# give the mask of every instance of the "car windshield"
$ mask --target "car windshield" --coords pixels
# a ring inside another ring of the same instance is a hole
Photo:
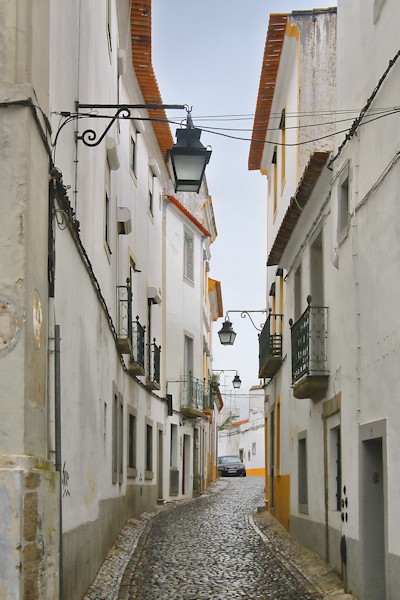
[[[239,458],[235,456],[222,456],[224,457],[220,457],[219,461],[221,464],[234,463],[241,462]]]

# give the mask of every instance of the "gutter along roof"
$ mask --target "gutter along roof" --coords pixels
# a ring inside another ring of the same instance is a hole
[[[330,155],[328,151],[321,152],[315,151],[311,157],[304,171],[303,176],[297,189],[295,195],[291,198],[289,206],[283,219],[268,257],[267,266],[273,266],[279,264],[280,261],[292,234],[310,197],[325,166]]]
[[[277,76],[287,22],[289,14],[271,14],[270,17],[268,30],[264,53],[254,123],[248,163],[248,169],[253,170],[260,169],[261,163],[269,121]]]
[[[132,55],[133,65],[143,96],[145,104],[163,104],[162,99],[152,64],[152,33],[151,14],[152,4],[151,0],[144,0],[136,1],[132,0],[130,17],[131,27]],[[153,128],[164,159],[165,160],[167,150],[173,146],[173,139],[168,122],[152,121]],[[168,119],[164,110],[154,110],[148,109],[149,117],[156,119]]]

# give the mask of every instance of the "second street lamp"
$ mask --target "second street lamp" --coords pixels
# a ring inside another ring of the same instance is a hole
[[[239,389],[241,385],[241,380],[237,372],[236,375],[235,374],[232,384],[233,382],[233,386],[235,389]]]
[[[229,369],[221,369],[223,370],[219,370],[213,371],[213,375],[219,378],[219,374],[229,372],[234,372],[236,373],[232,381],[232,384],[235,389],[239,389],[241,385],[241,380],[237,370]]]
[[[264,314],[267,312],[266,309],[261,309],[259,310],[233,310],[227,311],[223,325],[221,329],[218,333],[219,338],[222,345],[233,345],[236,337],[236,333],[233,329],[231,321],[229,319],[229,312],[236,312],[240,313],[242,318],[248,317],[252,323],[253,327],[261,332],[264,324],[261,324],[261,327],[257,327],[252,318],[250,313],[260,313]]]
[[[221,329],[218,333],[219,338],[222,345],[233,345],[234,342],[236,337],[236,332],[234,331],[232,327],[232,323],[229,321],[227,317],[226,318]]]

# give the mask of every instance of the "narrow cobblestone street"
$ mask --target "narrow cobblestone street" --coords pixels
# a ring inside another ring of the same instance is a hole
[[[257,515],[256,508],[264,505],[264,480],[260,476],[234,479],[222,479],[211,485],[206,494],[195,500],[179,501],[168,506],[160,506],[152,513],[129,521],[121,533],[84,600],[219,600],[242,599],[307,600],[330,599],[341,600],[354,598],[344,593],[339,579],[322,559],[293,540],[287,532],[266,512]]]
[[[294,577],[271,552],[251,526],[248,516],[257,506],[263,504],[263,491],[264,481],[260,478],[248,478],[227,479],[225,489],[195,502],[178,506],[172,510],[160,513],[152,522],[128,567],[132,577],[129,586],[128,598],[134,600],[157,600],[244,599],[278,598],[282,600],[308,599],[321,597],[308,593],[299,580]]]

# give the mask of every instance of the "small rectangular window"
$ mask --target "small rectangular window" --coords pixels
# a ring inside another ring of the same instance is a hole
[[[107,162],[105,170],[105,183],[104,206],[104,243],[107,255],[111,255],[111,225],[110,227],[111,219],[111,172]]]
[[[147,422],[146,425],[146,436],[145,441],[146,445],[145,450],[145,479],[153,479],[153,429],[152,425]]]
[[[342,242],[346,237],[348,232],[349,216],[349,170],[348,165],[339,180],[338,189],[338,218],[337,237],[338,243]]]
[[[151,169],[149,169],[149,210],[151,215],[153,216],[154,214],[153,198],[154,192],[154,175]]]
[[[341,434],[340,426],[330,429],[329,456],[329,508],[332,510],[341,511],[341,490],[342,486],[341,479]]]
[[[194,239],[192,234],[186,231],[185,230],[184,243],[184,276],[191,281],[194,281]]]
[[[116,393],[114,393],[113,401],[112,420],[112,483],[118,483],[118,397]]]
[[[285,185],[286,169],[286,112],[284,107],[281,114],[281,118],[279,127],[281,131],[281,194]]]
[[[112,442],[111,440],[112,448],[112,483],[116,484],[117,483],[122,484],[123,478],[123,441],[124,437],[123,432],[123,424],[124,420],[123,415],[123,400],[122,396],[118,391],[116,386],[113,382],[113,393],[112,416]]]
[[[306,433],[301,433],[298,438],[298,496],[299,512],[308,513],[308,481],[307,458],[307,438]]]
[[[171,424],[170,437],[170,467],[176,468],[178,464],[178,428],[176,424]]]
[[[111,24],[111,0],[106,0],[106,22],[107,38],[109,50],[110,53],[112,50],[112,45]]]
[[[105,199],[105,214],[104,231],[105,241],[108,248],[109,250],[110,248],[110,199],[108,194],[106,190]]]
[[[302,286],[301,265],[295,270],[294,283],[294,320],[296,321],[301,316],[302,312]]]
[[[132,132],[131,131],[130,142],[130,169],[132,173],[136,176],[136,133]]]
[[[128,445],[129,443],[128,450],[128,467],[132,469],[136,469],[136,418],[133,414],[129,414],[129,424]]]
[[[137,411],[129,405],[127,407],[127,467],[127,476],[131,478],[137,476]]]
[[[119,484],[122,484],[123,478],[123,404],[121,398],[119,398],[119,403],[118,407],[119,411],[118,418],[118,474]]]

